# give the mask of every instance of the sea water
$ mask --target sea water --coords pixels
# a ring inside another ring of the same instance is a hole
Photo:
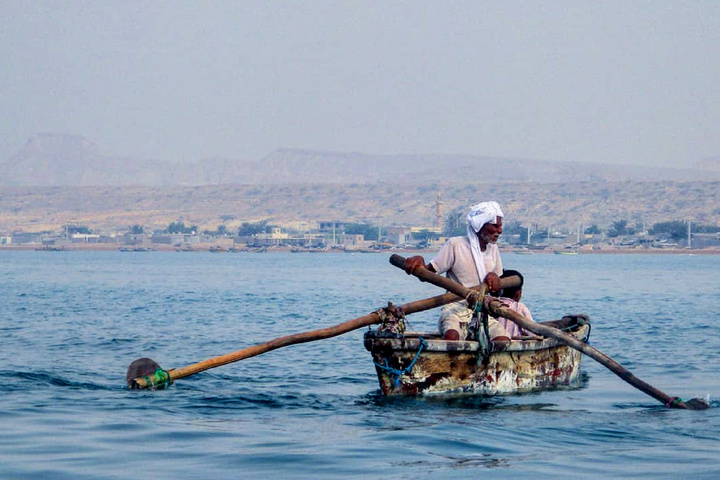
[[[1,251],[0,264],[0,479],[212,479],[269,478],[508,479],[563,475],[568,478],[720,478],[720,343],[716,325],[720,316],[720,255],[503,255],[505,267],[522,271],[526,280],[524,300],[537,320],[556,319],[567,313],[588,313],[593,325],[590,343],[657,388],[684,399],[711,394],[711,409],[704,411],[671,410],[630,386],[590,358],[583,358],[581,385],[576,388],[490,398],[385,398],[380,394],[372,361],[362,342],[362,329],[331,339],[291,346],[185,378],[162,391],[129,391],[125,385],[126,366],[139,357],[150,357],[166,368],[184,366],[282,336],[327,327],[370,313],[390,301],[398,305],[442,293],[435,287],[417,280],[388,264],[389,254],[34,252]],[[437,310],[408,316],[412,330],[435,330]]]

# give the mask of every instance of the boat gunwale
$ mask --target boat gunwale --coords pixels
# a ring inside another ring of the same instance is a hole
[[[377,349],[390,349],[396,351],[417,351],[424,341],[423,351],[429,352],[466,353],[478,352],[480,346],[477,340],[445,340],[439,337],[438,333],[416,332],[407,331],[402,335],[392,336],[376,330],[370,330],[365,333],[364,341],[366,349],[370,351]],[[566,345],[553,338],[514,337],[503,352],[515,352],[534,351],[552,348]],[[589,337],[591,327],[588,321],[582,324],[576,324],[572,330],[567,333],[585,342]]]

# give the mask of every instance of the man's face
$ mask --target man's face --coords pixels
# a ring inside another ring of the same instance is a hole
[[[484,224],[478,234],[480,238],[485,244],[496,243],[501,235],[503,231],[502,226],[502,218],[498,216],[496,219],[495,223],[488,223]]]

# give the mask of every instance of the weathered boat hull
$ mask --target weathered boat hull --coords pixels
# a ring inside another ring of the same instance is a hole
[[[552,339],[514,339],[506,350],[492,353],[486,357],[478,354],[480,344],[476,341],[444,341],[436,334],[406,333],[402,336],[390,335],[381,331],[368,331],[365,335],[365,346],[372,353],[382,393],[388,395],[472,394],[486,396],[528,392],[575,384],[579,379],[581,359],[581,353]],[[590,332],[590,326],[587,316],[567,316],[559,321],[546,323],[566,329],[568,333],[586,342]]]

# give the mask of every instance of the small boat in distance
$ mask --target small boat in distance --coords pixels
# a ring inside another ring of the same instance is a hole
[[[63,251],[67,251],[68,249],[64,246],[57,246],[45,245],[34,250],[39,251],[50,251],[54,252]]]
[[[525,337],[514,337],[506,349],[484,354],[478,341],[454,341],[444,340],[436,333],[405,332],[401,334],[385,331],[381,328],[365,332],[364,342],[366,349],[371,352],[382,393],[389,396],[405,395],[468,394],[488,396],[529,392],[577,384],[579,380],[581,353],[551,338]],[[591,328],[587,315],[567,315],[560,320],[541,323],[561,329],[578,339],[587,342]]]
[[[553,249],[553,253],[560,255],[577,255],[579,252],[579,245],[577,244],[568,244],[570,245],[566,245],[563,247],[559,247],[554,250]]]

